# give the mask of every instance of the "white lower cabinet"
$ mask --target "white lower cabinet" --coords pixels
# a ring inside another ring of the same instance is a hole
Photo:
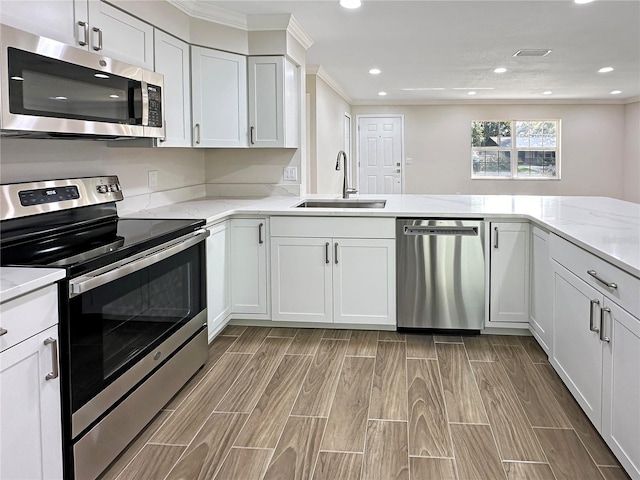
[[[60,379],[58,375],[58,343],[57,290],[55,286],[50,286],[4,303],[0,307],[1,312],[0,325],[3,333],[0,337],[11,339],[4,345],[13,345],[0,351],[0,478],[14,480],[63,479],[60,392]],[[32,326],[30,332],[24,329]],[[42,330],[44,323],[48,327]]]
[[[490,272],[490,298],[489,321],[491,326],[516,327],[528,324],[529,320],[529,223],[501,223],[491,222]]]
[[[241,219],[230,219],[230,262],[232,266],[230,278],[231,296],[231,310],[233,314],[251,315],[247,318],[268,319],[267,251],[268,227],[268,222],[266,218],[259,218]]]
[[[229,221],[223,222],[209,227],[210,235],[206,240],[207,276],[207,309],[208,337],[209,343],[222,330],[231,312],[230,277]]]
[[[550,247],[554,275],[553,286],[553,342],[551,363],[589,418],[632,479],[640,480],[640,325],[638,297],[640,290],[640,279],[631,276],[603,260],[556,236],[550,235]]]
[[[531,235],[530,309],[529,318],[529,326],[532,333],[545,352],[549,355],[552,342],[552,321],[553,311],[552,307],[553,289],[553,275],[549,253],[549,247],[548,243],[549,233],[533,225]]]
[[[349,219],[305,218],[301,219],[281,217],[272,218],[271,264],[272,319],[276,321],[310,322],[344,324],[395,325],[396,318],[395,271],[395,240],[388,238],[357,238],[358,224],[367,229],[367,220],[353,219],[349,225]],[[317,236],[322,231],[329,233],[343,233],[345,237],[333,236]],[[393,234],[393,223],[391,219],[388,231]],[[369,229],[372,233],[376,230],[373,225]]]

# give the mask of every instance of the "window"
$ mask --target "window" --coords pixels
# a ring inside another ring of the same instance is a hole
[[[559,179],[559,120],[545,120],[541,121],[471,121],[472,178],[548,179]]]

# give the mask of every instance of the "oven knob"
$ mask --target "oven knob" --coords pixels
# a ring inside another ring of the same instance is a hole
[[[109,191],[113,192],[117,192],[120,191],[120,187],[119,184],[115,184],[115,183],[113,184],[109,184]]]
[[[162,354],[160,351],[159,351],[155,353],[154,357],[153,357],[155,361],[159,360]]]
[[[108,186],[106,185],[98,185],[97,187],[97,191],[100,193],[107,193],[108,191]]]

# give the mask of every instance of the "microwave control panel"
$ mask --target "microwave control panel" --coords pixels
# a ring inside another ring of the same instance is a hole
[[[161,87],[153,85],[148,85],[147,88],[148,94],[149,108],[148,127],[162,127],[161,92]]]

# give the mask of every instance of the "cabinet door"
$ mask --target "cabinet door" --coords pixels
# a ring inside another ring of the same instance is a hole
[[[193,122],[194,126],[193,139],[193,146],[200,147],[238,147],[247,146],[248,139],[247,132],[247,69],[245,56],[199,47],[192,47]]]
[[[231,295],[232,313],[247,314],[267,314],[267,273],[266,240],[268,238],[267,223],[266,219],[231,219],[230,224],[230,233]]]
[[[207,268],[207,286],[208,338],[210,343],[218,332],[225,326],[225,322],[231,311],[229,253],[229,220],[209,228],[211,233],[206,242]]]
[[[88,6],[89,16],[89,37],[90,51],[94,51],[103,55],[151,70],[154,68],[153,53],[154,47],[152,26],[99,0],[89,0]]]
[[[604,349],[602,435],[608,445],[632,478],[640,479],[640,319],[634,317],[613,302],[605,299],[604,335],[610,338]]]
[[[55,356],[52,349],[57,348],[57,344],[44,341],[48,339],[58,340],[58,330],[56,325],[0,353],[0,445],[0,478],[17,480],[54,479],[62,479],[62,446],[60,402],[60,382],[58,377],[47,380],[46,376],[58,370],[53,364]]]
[[[529,223],[491,223],[492,239],[491,253],[490,300],[490,322],[529,322]]]
[[[552,336],[552,298],[553,292],[552,288],[553,276],[549,254],[548,238],[549,234],[533,226],[531,238],[531,279],[529,323],[534,335],[544,350],[549,354]]]
[[[333,281],[334,303],[334,323],[396,325],[395,260],[395,241],[380,239],[345,239],[337,238],[333,240],[334,266]]]
[[[271,241],[272,320],[287,321],[332,322],[332,269],[331,240],[327,238],[308,238],[274,237]]]
[[[603,360],[602,343],[596,330],[599,326],[600,311],[603,301],[602,295],[563,267],[554,262],[553,300],[554,304],[554,330],[551,363],[596,428],[600,430],[601,418],[602,364]]]
[[[191,104],[190,81],[190,52],[188,44],[159,30],[154,29],[154,53],[155,71],[164,75],[163,102],[163,108],[165,136],[157,142],[159,147],[191,147]]]
[[[267,57],[249,57],[249,107],[250,147],[285,147],[284,125],[284,56],[269,56]]]
[[[0,8],[0,23],[8,25],[28,32],[37,35],[49,38],[69,45],[80,46],[76,41],[84,36],[83,29],[74,22],[74,0],[58,0],[54,1],[48,0],[2,0]],[[86,18],[86,0],[84,0],[84,6]],[[80,48],[88,49],[86,45]]]

